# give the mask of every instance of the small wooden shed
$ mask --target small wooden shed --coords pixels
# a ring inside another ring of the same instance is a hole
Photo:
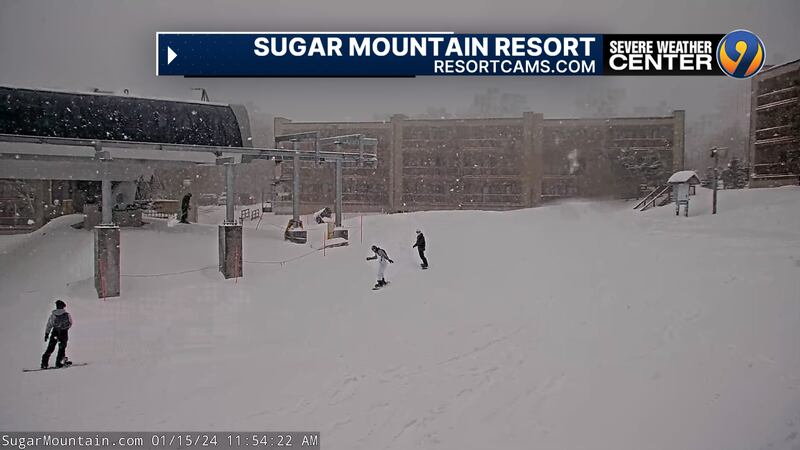
[[[675,173],[669,178],[668,182],[672,187],[672,192],[676,207],[676,215],[679,215],[681,205],[685,205],[685,216],[688,216],[688,211],[690,191],[696,185],[701,183],[701,182],[695,171],[680,171]]]

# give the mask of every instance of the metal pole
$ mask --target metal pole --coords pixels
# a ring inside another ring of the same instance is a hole
[[[315,137],[314,145],[315,151],[315,167],[319,167],[320,161],[320,157],[321,145],[318,133]]]
[[[101,224],[106,225],[113,225],[113,216],[112,211],[113,207],[112,196],[112,183],[109,176],[107,164],[102,164],[101,193]],[[109,153],[103,150],[103,146],[101,141],[94,141],[93,144],[95,152],[95,158],[106,163],[111,160]]]
[[[113,206],[112,197],[112,192],[111,181],[106,174],[101,182],[102,196],[102,225],[109,225],[113,224],[112,211]]]
[[[293,208],[293,219],[295,223],[299,223],[300,197],[300,160],[299,153],[295,151],[298,149],[298,144],[297,139],[291,139],[292,147],[295,152],[293,159],[293,190],[292,194]]]
[[[235,223],[234,214],[235,201],[234,182],[234,163],[225,163],[226,173],[226,217],[225,221],[227,224],[231,224]]]
[[[342,165],[341,161],[337,160],[335,163],[335,196],[336,194],[335,203],[335,227],[342,227],[342,217],[343,211],[342,198],[343,194]]]
[[[364,141],[363,136],[359,138],[359,158],[358,165],[359,167],[363,167],[363,156],[365,144]]]
[[[715,163],[714,168],[714,174],[713,195],[713,199],[712,214],[717,214],[717,202],[718,180],[719,179],[718,172],[718,160],[719,150],[715,148],[713,150],[714,159]]]

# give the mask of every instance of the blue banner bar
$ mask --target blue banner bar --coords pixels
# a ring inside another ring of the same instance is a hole
[[[564,76],[603,74],[603,36],[598,34],[458,34],[447,32],[401,33],[201,33],[195,32],[177,33],[157,33],[157,76],[213,77],[404,77],[427,76]]]

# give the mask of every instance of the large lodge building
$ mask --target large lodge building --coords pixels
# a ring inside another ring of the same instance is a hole
[[[800,60],[796,60],[764,70],[752,78],[750,129],[750,140],[749,159],[752,167],[750,187],[762,187],[797,184],[800,176]]]
[[[683,169],[685,156],[684,143],[684,111],[675,111],[670,117],[578,119],[550,119],[536,113],[526,113],[516,118],[414,120],[398,115],[385,122],[296,122],[283,118],[275,118],[275,136],[318,130],[322,137],[355,134],[377,138],[378,167],[345,167],[344,172],[344,211],[404,211],[446,209],[508,209],[530,207],[555,199],[573,197],[637,197],[643,188],[661,185],[674,171]],[[308,163],[301,170],[301,207],[304,214],[333,203],[333,170]],[[277,206],[280,212],[290,207],[291,170],[283,170],[283,192],[279,192]]]

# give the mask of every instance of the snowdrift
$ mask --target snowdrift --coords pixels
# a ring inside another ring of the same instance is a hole
[[[283,217],[266,216],[257,228],[248,222],[245,232],[245,278],[223,281],[217,270],[216,225],[206,223],[169,227],[162,221],[122,232],[122,298],[96,299],[92,278],[92,233],[69,226],[80,218],[67,216],[26,237],[0,237],[0,406],[0,430],[34,430],[320,430],[324,449],[461,449],[514,448],[559,449],[716,449],[797,448],[800,438],[800,188],[788,188],[720,192],[720,214],[710,215],[710,193],[702,188],[692,200],[689,218],[675,217],[671,206],[637,213],[630,203],[575,202],[513,212],[437,212],[363,217],[363,243],[359,217],[344,221],[351,230],[351,246],[322,251],[322,228],[312,228],[307,247],[282,242]],[[54,298],[64,298],[75,320],[67,354],[90,365],[59,371],[21,373],[22,367],[36,367],[43,348],[44,326]],[[396,263],[388,267],[389,288],[372,292],[376,263],[364,261],[373,243],[385,248]],[[417,227],[425,232],[431,269],[421,272],[413,246]]]

